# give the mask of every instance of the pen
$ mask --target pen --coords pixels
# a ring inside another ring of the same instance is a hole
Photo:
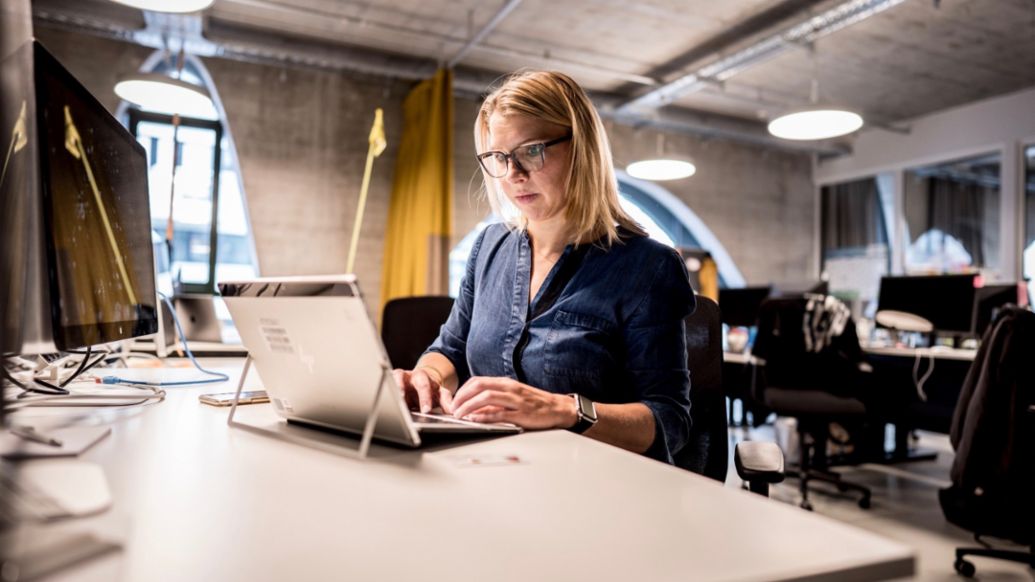
[[[40,433],[34,427],[28,426],[13,426],[9,429],[12,434],[25,440],[50,446],[59,447],[63,446],[63,441]]]

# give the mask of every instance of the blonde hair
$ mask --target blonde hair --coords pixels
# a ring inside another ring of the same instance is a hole
[[[617,183],[608,139],[597,111],[584,91],[573,79],[562,73],[551,71],[521,71],[513,74],[487,96],[481,107],[473,130],[478,152],[486,151],[489,140],[489,119],[495,112],[504,115],[525,115],[568,128],[572,138],[569,170],[565,183],[567,198],[565,217],[574,227],[573,243],[577,244],[599,241],[608,246],[619,240],[619,226],[638,235],[646,235],[645,231],[623,211],[619,203]],[[505,219],[512,228],[524,229],[528,224],[524,217],[507,217],[504,209],[510,206],[505,194],[498,188],[496,180],[482,171],[487,198],[494,212]]]

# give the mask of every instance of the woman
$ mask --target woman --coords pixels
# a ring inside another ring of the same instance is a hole
[[[412,371],[396,370],[394,375],[411,407],[427,412],[437,406],[458,417],[486,423],[508,422],[530,429],[565,428],[667,462],[685,444],[689,430],[689,388],[683,320],[694,308],[694,297],[682,262],[674,251],[649,239],[620,207],[609,146],[600,118],[584,91],[570,78],[557,72],[526,72],[510,77],[484,101],[475,124],[475,137],[488,197],[498,216],[512,216],[506,223],[487,227],[474,244],[457,301],[439,336]]]

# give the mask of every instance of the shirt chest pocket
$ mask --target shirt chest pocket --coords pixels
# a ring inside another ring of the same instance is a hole
[[[600,378],[612,368],[614,358],[612,351],[614,325],[605,319],[590,315],[576,313],[562,310],[557,312],[550,330],[547,335],[544,372],[548,375],[566,377]]]

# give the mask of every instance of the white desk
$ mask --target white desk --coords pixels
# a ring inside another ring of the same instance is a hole
[[[840,523],[739,490],[724,488],[711,480],[563,431],[538,432],[427,451],[410,451],[374,445],[366,462],[285,442],[224,424],[227,411],[198,404],[197,394],[229,390],[231,384],[170,391],[168,401],[114,422],[114,434],[84,456],[105,466],[116,505],[109,513],[81,523],[122,538],[126,549],[58,576],[70,580],[365,580],[617,580],[871,580],[912,575],[915,563],[912,549]],[[259,425],[280,426],[268,404],[241,407],[238,419]],[[473,468],[457,459],[490,454],[520,456],[521,464]],[[284,426],[354,450],[355,440]]]
[[[864,353],[872,355],[907,357],[912,358],[918,355],[927,358],[946,359],[964,361],[973,361],[978,350],[941,347],[909,348],[889,346],[863,346]],[[724,355],[724,362],[747,365],[764,365],[764,361],[754,356],[749,352],[740,353],[726,351]]]
[[[972,349],[960,349],[948,347],[940,347],[911,348],[888,346],[881,347],[877,346],[864,346],[863,351],[868,354],[874,355],[907,357],[912,358],[918,356],[928,358],[945,359],[963,361],[973,361],[978,350]]]

